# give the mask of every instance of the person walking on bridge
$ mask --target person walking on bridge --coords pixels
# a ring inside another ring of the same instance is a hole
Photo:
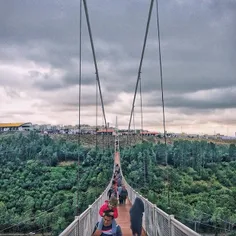
[[[99,211],[99,215],[102,217],[106,214],[104,213],[108,211],[110,212],[109,214],[113,216],[112,223],[112,229],[114,232],[116,225],[115,217],[116,219],[118,216],[118,212],[117,207],[118,203],[117,198],[113,197],[112,196],[110,200],[106,200],[104,204],[101,207]],[[101,217],[101,219],[98,225],[98,230],[101,230],[102,228],[103,219]]]
[[[117,198],[118,197],[118,193],[117,186],[115,185],[113,185],[109,190],[107,194],[109,200],[113,197]]]
[[[133,205],[130,210],[130,217],[131,225],[132,235],[135,236],[141,236],[142,230],[142,220],[144,209],[144,204],[142,200],[139,198],[137,196]]]
[[[126,202],[126,200],[128,196],[128,192],[125,186],[126,185],[122,185],[122,188],[119,194],[119,200],[120,204],[125,204]]]
[[[108,211],[104,211],[104,214],[102,220],[102,225],[101,229],[98,229],[100,222],[97,222],[97,223],[92,234],[92,236],[122,236],[122,232],[121,227],[117,224],[115,224],[115,228],[113,227],[113,223],[112,223],[114,218],[113,215],[111,215],[112,210],[106,210]]]

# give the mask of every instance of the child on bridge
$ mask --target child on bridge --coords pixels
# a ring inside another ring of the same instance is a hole
[[[117,208],[118,202],[116,197],[111,197],[110,200],[106,200],[104,204],[101,207],[99,211],[99,215],[102,217],[105,216],[104,215],[107,210],[111,210],[110,215],[112,215],[114,217],[112,221],[112,232],[114,233],[116,229],[116,224],[117,226],[115,219],[116,218],[118,217],[118,212]],[[101,217],[100,223],[99,221],[98,228],[96,229],[100,230],[102,229],[103,223],[103,217],[102,219]]]

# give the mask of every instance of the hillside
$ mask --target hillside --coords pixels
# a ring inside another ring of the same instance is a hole
[[[204,141],[211,142],[217,144],[236,144],[236,140],[229,140],[213,139],[191,138],[187,138],[182,137],[178,138],[167,138],[167,144],[171,144],[175,141],[181,140],[196,141]],[[128,146],[131,145],[131,146],[142,142],[142,138],[139,134],[134,136],[129,136],[129,141],[127,136],[119,136],[120,147],[123,148]],[[103,135],[97,135],[97,143],[98,147],[102,148],[103,147],[108,147],[113,148],[115,144],[115,136],[106,135],[102,136]],[[91,147],[96,145],[96,137],[95,135],[87,134],[83,134],[85,135],[81,135],[81,144],[85,146]],[[58,139],[64,139],[69,140],[74,142],[78,142],[79,137],[78,135],[54,134],[49,136],[53,137],[51,138]],[[155,137],[149,136],[143,136],[143,140],[148,142],[157,143],[164,143],[164,138]]]

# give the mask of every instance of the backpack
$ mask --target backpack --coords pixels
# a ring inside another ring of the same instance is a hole
[[[117,191],[116,191],[112,188],[110,188],[108,192],[108,196],[109,198],[114,197],[118,198],[117,197]]]
[[[112,189],[111,197],[116,197],[117,199],[117,191],[113,190]]]

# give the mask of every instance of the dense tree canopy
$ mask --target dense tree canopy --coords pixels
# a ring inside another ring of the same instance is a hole
[[[52,139],[48,136],[31,132],[27,136],[20,133],[7,136],[0,135],[0,232],[50,232],[54,235],[58,235],[67,225],[73,221],[76,210],[77,201],[76,194],[78,189],[79,195],[78,207],[81,212],[85,210],[105,188],[112,175],[113,158],[110,150],[82,146],[76,142],[58,138]],[[235,144],[216,145],[214,142],[177,140],[166,146],[162,143],[145,142],[129,147],[122,147],[121,154],[122,170],[128,182],[143,195],[163,210],[170,214],[174,214],[176,218],[191,227],[195,227],[199,231],[223,231],[230,230],[235,227],[236,219],[235,207],[236,203],[236,149]]]
[[[78,204],[80,212],[86,209],[104,189],[112,175],[112,170],[113,162],[112,153],[107,150],[103,151],[99,149],[89,148],[84,148],[77,143],[64,140],[54,140],[46,135],[42,135],[31,132],[27,136],[20,133],[7,136],[0,136],[0,232],[52,232],[56,235],[73,221],[76,208],[76,193],[78,188],[79,194],[79,200]],[[77,181],[77,173],[79,173],[79,184]],[[79,165],[77,164],[79,157]]]
[[[142,144],[138,144],[132,147],[123,149],[121,153],[122,159],[122,168],[123,172],[129,184],[167,213],[172,214],[184,223],[192,227],[197,226],[199,231],[210,231],[218,229],[222,231],[231,230],[234,226],[236,222],[236,214],[235,210],[236,202],[236,148],[234,144],[226,145],[216,145],[211,142],[178,140],[166,146],[162,143],[157,144],[146,142]]]

